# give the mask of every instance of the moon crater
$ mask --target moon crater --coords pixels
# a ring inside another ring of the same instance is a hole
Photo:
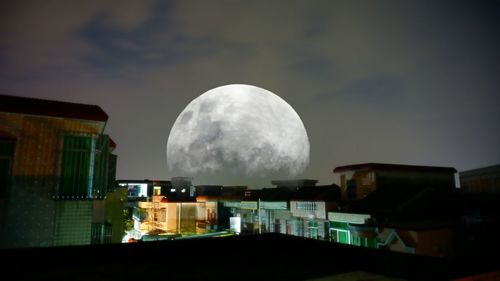
[[[309,163],[309,154],[310,146],[306,130],[300,118],[293,108],[281,98],[271,92],[264,89],[248,85],[233,84],[215,88],[201,95],[192,101],[181,113],[176,120],[170,132],[167,143],[167,165],[169,172],[173,175],[182,175],[202,178],[207,176],[222,182],[227,178],[239,179],[243,182],[246,178],[283,177],[287,178],[294,177],[303,172]]]

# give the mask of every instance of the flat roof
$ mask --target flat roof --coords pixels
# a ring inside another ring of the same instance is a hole
[[[292,187],[299,186],[308,186],[315,185],[318,181],[319,180],[309,179],[291,179],[289,180],[272,180],[271,183],[272,185],[281,186],[294,186]]]
[[[454,280],[460,277],[494,270],[498,271],[497,246],[494,242],[488,249],[481,248],[474,252],[468,251],[457,259],[446,259],[379,250],[274,233],[266,233],[259,235],[238,235],[215,238],[207,237],[192,239],[156,241],[120,244],[31,248],[3,250],[1,254],[10,257],[3,262],[3,274],[13,274],[20,279],[61,280],[68,276],[76,276],[83,280],[95,279],[95,276],[106,276],[108,280],[141,279],[154,279],[160,277],[173,280],[223,280],[228,279],[259,280],[268,277],[278,280],[325,280],[329,276],[358,271],[397,277],[403,280]],[[204,259],[200,265],[186,270],[186,260],[192,259],[193,253],[208,253],[227,250],[228,256]],[[56,260],[58,266],[48,267],[43,263],[33,263],[26,267],[26,257],[36,260]],[[255,270],[242,270],[241,265],[254,261]],[[165,256],[167,252],[176,253],[176,258],[168,260],[168,266],[165,265]],[[319,257],[321,253],[327,253],[330,258],[326,259],[309,257]],[[133,260],[133,266],[128,266],[128,262]],[[24,270],[17,270],[21,266],[25,266]],[[138,256],[148,257],[138,260]]]
[[[498,165],[495,165],[484,167],[463,171],[459,173],[461,178],[466,177],[482,176],[495,175],[500,175],[500,164],[496,164]]]
[[[458,171],[454,168],[450,167],[426,166],[412,165],[392,164],[376,163],[364,163],[360,164],[356,164],[336,167],[333,171],[334,173],[338,173],[346,171],[367,170],[389,170],[406,171],[437,172],[452,172],[454,173]]]
[[[120,184],[121,183],[139,184],[157,183],[171,183],[171,181],[167,180],[152,180],[148,179],[140,180],[134,180],[120,179],[115,181]]]
[[[105,122],[108,120],[108,116],[98,105],[92,105],[76,103],[57,101],[34,98],[16,96],[0,94],[0,112],[4,112],[55,117],[78,119]]]

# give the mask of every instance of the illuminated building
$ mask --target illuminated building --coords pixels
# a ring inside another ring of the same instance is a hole
[[[244,197],[245,192],[249,192],[246,186],[231,186],[209,185],[196,185],[197,202],[205,202],[206,220],[205,222],[201,221],[198,222],[198,228],[204,228],[208,231],[222,231],[231,229],[237,233],[241,233],[241,218],[236,216],[236,209],[239,209],[241,205],[241,201]]]
[[[116,181],[118,185],[127,189],[127,195],[129,199],[137,200],[141,198],[150,198],[154,195],[172,195],[176,193],[176,190],[172,190],[172,185],[171,181],[167,180],[152,180],[148,179],[142,180],[127,180],[121,179]]]
[[[0,169],[1,190],[0,209],[2,229],[2,247],[29,247],[76,244],[90,244],[92,241],[110,234],[112,229],[106,221],[104,210],[104,200],[107,192],[114,188],[116,156],[111,153],[116,144],[103,132],[108,116],[99,106],[0,95],[0,153],[2,153]],[[100,236],[99,231],[105,232]]]
[[[219,210],[223,205],[222,200],[230,200],[234,198],[233,193],[238,191],[240,187],[226,187],[211,185],[203,185],[194,187],[191,182],[192,178],[182,177],[175,177],[168,181],[133,181],[121,180],[119,184],[123,186],[128,186],[129,190],[133,189],[138,185],[140,190],[148,189],[151,182],[151,192],[147,192],[147,197],[128,197],[134,199],[135,205],[133,209],[134,231],[130,235],[137,239],[149,240],[166,239],[173,237],[180,236],[198,235],[223,229],[228,229],[229,215],[225,214],[224,210],[221,210],[222,217],[227,219],[227,223],[218,223],[219,215],[218,217]],[[164,185],[156,185],[164,182]]]
[[[291,231],[291,234],[293,234],[310,238],[324,240],[328,239],[328,222],[327,213],[336,209],[337,206],[340,199],[340,194],[339,187],[335,185],[326,186],[304,187],[296,192],[290,202],[290,211],[294,219],[289,222]]]
[[[306,237],[316,239],[327,239],[328,231],[327,222],[327,212],[335,209],[340,198],[339,187],[335,185],[323,186],[316,186],[317,180],[303,179],[297,180],[277,180],[270,182],[278,187],[272,188],[266,188],[259,190],[246,190],[244,197],[241,201],[230,201],[224,202],[224,206],[231,209],[233,219],[238,218],[242,234],[251,234],[272,232]]]
[[[177,235],[187,235],[202,234],[206,232],[206,228],[197,223],[207,221],[206,202],[172,202],[163,196],[153,196],[151,201],[147,202],[137,202],[137,206],[134,210],[133,219],[134,217],[134,229],[138,234],[136,238],[139,239],[145,236],[153,236],[162,235],[166,238]]]
[[[294,192],[294,189],[290,189],[285,187],[278,187],[274,188],[263,188],[258,194],[259,209],[258,211],[260,218],[261,227],[260,232],[263,233],[270,232],[286,234],[290,232],[289,222],[292,220],[292,214],[289,208],[289,204],[291,196]]]

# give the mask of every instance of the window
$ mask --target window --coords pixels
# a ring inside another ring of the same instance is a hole
[[[63,139],[63,147],[61,165],[61,173],[60,184],[58,192],[59,197],[64,198],[86,198],[90,196],[89,190],[92,186],[91,162],[93,162],[93,155],[92,150],[95,149],[95,144],[91,136],[65,135]]]
[[[162,222],[166,222],[167,220],[167,209],[163,209],[161,210],[161,214],[160,221]]]
[[[308,222],[309,238],[315,239],[318,239],[318,225],[316,221],[310,221]]]
[[[329,231],[330,235],[330,241],[340,243],[347,244],[351,244],[351,238],[350,233],[348,229],[348,225],[347,223],[331,221],[330,223],[330,227]]]
[[[13,158],[15,146],[15,141],[13,140],[0,139],[0,197],[6,197],[8,194],[8,190],[11,182],[12,170]]]
[[[316,202],[296,202],[296,208],[302,210],[315,211],[317,210],[317,206]]]
[[[72,199],[97,198],[103,198],[106,194],[109,183],[108,182],[109,140],[109,136],[101,135],[98,139],[92,136],[80,135],[64,135],[63,140],[63,147],[61,163],[60,185],[58,191],[59,198]]]
[[[154,186],[153,195],[157,196],[161,195],[161,186]]]
[[[348,199],[356,199],[356,181],[353,179],[347,181],[347,195]]]

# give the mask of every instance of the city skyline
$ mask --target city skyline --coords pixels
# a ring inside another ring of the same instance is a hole
[[[131,179],[167,179],[178,175],[167,173],[165,149],[169,132],[177,117],[190,101],[214,87],[235,83],[250,84],[270,90],[288,102],[303,120],[311,144],[310,167],[301,177],[319,179],[321,184],[335,183],[333,168],[354,163],[374,162],[455,167],[460,171],[498,164],[500,135],[497,128],[500,83],[495,75],[500,72],[498,3],[487,1],[431,2],[406,3],[387,1],[374,3],[349,1],[285,2],[176,2],[149,1],[133,2],[102,1],[93,3],[37,2],[2,2],[0,69],[0,92],[4,94],[99,105],[110,117],[105,130],[117,143],[118,166],[117,177]]]

